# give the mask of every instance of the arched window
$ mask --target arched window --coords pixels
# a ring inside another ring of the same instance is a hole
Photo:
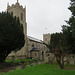
[[[45,38],[45,41],[47,41],[47,38]]]
[[[21,13],[21,19],[23,22],[23,13]]]
[[[32,44],[32,47],[34,47],[34,44]]]

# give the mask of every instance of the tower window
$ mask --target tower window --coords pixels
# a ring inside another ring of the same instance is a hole
[[[21,19],[23,22],[23,13],[21,13]]]
[[[47,38],[45,38],[45,41],[47,41]]]

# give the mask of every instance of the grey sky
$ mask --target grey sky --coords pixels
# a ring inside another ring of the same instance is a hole
[[[27,25],[27,29],[28,35],[36,38],[41,39],[43,38],[43,34],[48,33],[60,32],[61,30],[61,25],[62,25],[66,24],[64,20],[68,20],[71,14],[71,13],[68,9],[68,8],[70,4],[69,5],[70,1],[71,0],[19,0],[19,2],[24,8],[26,4],[26,13]],[[10,6],[11,4],[15,4],[17,0],[0,0],[0,12],[5,11],[7,8],[7,4],[9,1]]]

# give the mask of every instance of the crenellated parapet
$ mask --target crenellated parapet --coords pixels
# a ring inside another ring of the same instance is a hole
[[[17,7],[21,9],[23,11],[25,11],[25,8],[22,8],[24,7],[17,2],[16,4],[12,4],[11,7],[8,2],[7,6],[7,10],[13,9],[13,8]]]
[[[43,35],[47,35],[51,33],[45,33],[47,34],[43,34]]]

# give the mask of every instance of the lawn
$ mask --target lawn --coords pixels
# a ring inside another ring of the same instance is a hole
[[[54,65],[46,64],[39,64],[41,65],[33,66],[28,66],[23,69],[19,69],[12,71],[8,71],[10,72],[0,74],[1,75],[75,75],[75,70],[63,70],[59,69],[58,65]]]
[[[23,59],[23,61],[32,61],[36,59],[34,59]],[[17,62],[21,62],[21,59],[17,59],[19,60],[14,60],[15,64]],[[5,60],[5,62],[9,63],[13,61],[11,60]]]

